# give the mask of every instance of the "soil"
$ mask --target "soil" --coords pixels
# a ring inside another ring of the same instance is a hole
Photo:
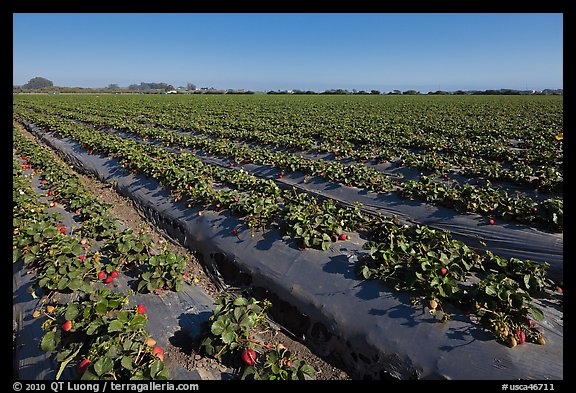
[[[153,243],[160,248],[165,247],[169,250],[185,256],[188,261],[186,271],[190,281],[204,289],[212,298],[216,298],[220,292],[205,272],[197,256],[191,251],[173,242],[165,236],[145,219],[134,206],[130,200],[118,194],[112,187],[90,176],[77,173],[84,186],[97,196],[100,201],[111,205],[110,212],[115,217],[124,225],[133,229],[135,233],[149,233],[152,237]],[[167,366],[173,362],[190,371],[196,371],[204,379],[228,379],[232,371],[212,358],[201,355],[198,350],[198,344],[189,339],[187,335],[174,336],[165,352],[165,361]],[[292,353],[298,358],[311,365],[316,371],[316,380],[346,380],[351,379],[347,372],[331,364],[326,360],[312,353],[309,348],[280,331],[272,331],[266,338],[275,342],[280,342]],[[22,128],[23,133],[31,138],[35,137]],[[57,160],[62,161],[58,155],[54,154]]]

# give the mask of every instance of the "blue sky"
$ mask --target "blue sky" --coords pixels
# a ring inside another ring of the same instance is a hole
[[[47,78],[58,86],[105,87],[113,83],[123,86],[145,82],[165,82],[177,87],[192,83],[200,87],[264,90],[298,89],[320,91],[331,89],[377,89],[383,91],[415,89],[421,91],[513,88],[526,89],[563,88],[563,15],[559,13],[366,13],[228,13],[171,14],[167,13],[13,13],[13,85],[23,85],[36,76]]]

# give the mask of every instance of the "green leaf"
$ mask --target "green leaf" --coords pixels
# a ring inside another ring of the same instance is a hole
[[[164,368],[158,372],[154,377],[154,379],[159,380],[166,380],[170,379],[170,377],[169,372],[167,368]]]
[[[233,301],[233,305],[238,306],[240,306],[248,304],[248,300],[244,297],[238,297]]]
[[[251,313],[246,313],[242,319],[239,324],[240,326],[245,331],[249,331],[254,325],[256,321],[255,316]]]
[[[32,254],[31,253],[27,253],[26,255],[25,253],[23,260],[24,264],[28,264],[32,262],[34,260],[35,256]]]
[[[135,315],[130,323],[131,328],[136,329],[146,328],[147,321],[146,317],[143,315],[138,315]]]
[[[83,254],[84,252],[83,247],[79,244],[75,244],[72,248],[72,252],[75,256],[79,256]]]
[[[129,370],[133,370],[134,369],[133,364],[132,358],[131,358],[128,356],[123,356],[121,362],[122,367],[123,367]]]
[[[108,310],[108,301],[105,299],[103,299],[97,303],[95,307],[96,314],[97,313],[101,315],[105,314]]]
[[[531,305],[529,305],[528,308],[530,313],[531,313],[535,320],[541,321],[544,320],[544,313],[539,309]]]
[[[234,309],[233,314],[235,321],[239,322],[241,318],[243,313],[244,312],[242,308],[238,307]]]
[[[68,286],[71,290],[77,290],[81,288],[83,286],[84,282],[84,281],[78,278],[76,278],[71,280]]]
[[[154,379],[159,372],[164,369],[164,365],[162,361],[160,359],[156,359],[152,364],[150,367],[150,373],[152,378]]]
[[[82,348],[82,345],[79,345],[75,352],[73,353],[63,361],[62,362],[56,375],[55,379],[58,380],[60,377],[65,368],[70,361],[76,357],[79,352]]]
[[[307,364],[302,364],[300,368],[299,369],[299,373],[301,373],[303,375],[304,379],[315,379],[315,371],[313,367]]]
[[[107,357],[103,356],[98,359],[94,364],[94,370],[99,377],[100,377],[109,372],[112,370],[114,365],[113,360]]]
[[[42,338],[40,345],[40,349],[44,351],[48,351],[49,352],[55,350],[61,339],[61,336],[60,331],[48,331]]]
[[[69,303],[67,306],[66,311],[64,315],[64,318],[68,320],[73,320],[79,315],[79,311],[78,304],[76,303]]]
[[[94,335],[97,331],[99,327],[103,325],[102,319],[98,318],[89,323],[87,327],[86,334],[89,335]]]
[[[523,280],[526,287],[528,290],[530,287],[530,278],[531,278],[530,274],[526,274],[523,276]]]
[[[90,367],[87,367],[84,373],[81,378],[81,380],[99,380],[99,379],[95,372],[93,363],[88,366]]]
[[[234,342],[235,335],[234,330],[229,327],[227,327],[223,332],[221,336],[222,340],[225,344],[230,344],[233,340]]]
[[[487,295],[492,296],[496,296],[498,293],[496,287],[492,285],[487,285],[484,290]]]
[[[110,333],[120,331],[122,331],[124,327],[124,324],[120,321],[116,319],[112,321],[111,321],[108,327],[107,331]]]
[[[57,286],[58,290],[62,291],[63,290],[67,287],[70,281],[69,280],[67,277],[62,277],[60,281],[59,281]]]
[[[49,238],[53,237],[57,234],[57,230],[55,227],[51,226],[49,226],[42,231],[42,236],[45,238]]]

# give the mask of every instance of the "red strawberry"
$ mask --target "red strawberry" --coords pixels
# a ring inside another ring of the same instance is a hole
[[[257,357],[256,352],[252,349],[247,349],[242,352],[241,356],[243,361],[248,365],[254,365]]]
[[[516,329],[515,332],[515,336],[516,336],[518,340],[518,344],[520,344],[524,343],[526,338],[525,334],[522,330],[518,329]]]
[[[100,271],[98,274],[98,278],[101,279],[105,279],[106,277],[106,273],[104,271]]]
[[[107,284],[112,283],[113,280],[112,277],[109,276],[103,281]]]
[[[346,234],[342,233],[340,236],[340,240],[344,241],[344,240],[348,239],[347,238]]]
[[[142,304],[139,304],[137,307],[137,313],[139,314],[143,314],[146,310],[146,306]]]
[[[563,293],[563,289],[560,287],[558,287],[556,288],[558,293],[562,294]]]
[[[60,227],[60,232],[63,234],[67,233],[66,232],[66,228],[64,227]]]
[[[237,230],[235,229],[233,229],[231,233],[233,234],[231,235],[237,235]]]
[[[442,276],[446,275],[448,271],[449,270],[445,267],[442,267],[440,271]]]
[[[495,223],[494,219],[490,219],[489,222],[490,225],[494,225]]]
[[[164,357],[164,353],[162,348],[159,346],[155,346],[153,349],[153,354],[157,357],[162,361],[163,361]]]
[[[41,183],[43,186],[46,182],[46,180],[44,179],[43,180],[42,178]]]
[[[117,278],[119,274],[118,273],[117,271],[114,271],[110,273],[110,277],[115,278]]]
[[[91,362],[91,360],[89,359],[85,359],[81,361],[79,365],[79,371],[80,375],[83,375],[87,367],[88,367]]]
[[[69,320],[68,320],[63,324],[61,325],[63,326],[61,326],[63,330],[67,332],[70,331],[70,330],[72,326],[72,322]]]
[[[84,255],[80,255],[79,257],[80,261],[84,261],[86,258],[86,256]]]

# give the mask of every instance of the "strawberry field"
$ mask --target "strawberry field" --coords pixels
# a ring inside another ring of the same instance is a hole
[[[452,96],[440,97],[340,96],[14,95],[13,120],[25,126],[44,143],[57,150],[79,170],[96,176],[131,198],[147,218],[181,244],[202,254],[206,271],[222,289],[246,287],[262,302],[273,301],[269,315],[320,355],[336,357],[355,378],[437,378],[460,379],[528,377],[562,379],[562,323],[563,245],[563,100],[557,96]],[[99,241],[105,240],[111,263],[102,268],[105,275],[138,267],[143,271],[136,290],[181,292],[184,263],[176,254],[151,254],[149,242],[118,230],[107,218],[97,218],[80,202],[70,202],[79,213],[84,233]],[[75,255],[83,246],[66,245],[79,260],[64,268],[42,270],[48,250],[39,238],[30,246],[17,235],[24,231],[15,213],[14,262],[21,261],[34,270],[44,290],[85,290],[94,265],[88,255]],[[224,350],[255,350],[231,338],[231,332],[219,326],[205,345],[209,354],[220,356]],[[243,376],[271,375],[254,362],[253,352],[242,352],[249,367]],[[294,367],[282,375],[300,379],[311,373],[308,366],[293,359]],[[464,370],[449,360],[458,356],[471,359],[478,371]],[[148,377],[161,376],[162,368],[150,358],[142,372]],[[54,223],[33,223],[43,228],[27,230],[52,236]],[[519,350],[536,362],[520,365],[511,352]],[[488,363],[496,356],[507,371],[494,370]],[[57,348],[55,333],[43,346]],[[278,353],[266,358],[275,371]],[[238,308],[257,300],[240,297]],[[81,350],[73,346],[62,358]],[[122,316],[123,327],[132,323]],[[431,361],[440,354],[444,362]]]

